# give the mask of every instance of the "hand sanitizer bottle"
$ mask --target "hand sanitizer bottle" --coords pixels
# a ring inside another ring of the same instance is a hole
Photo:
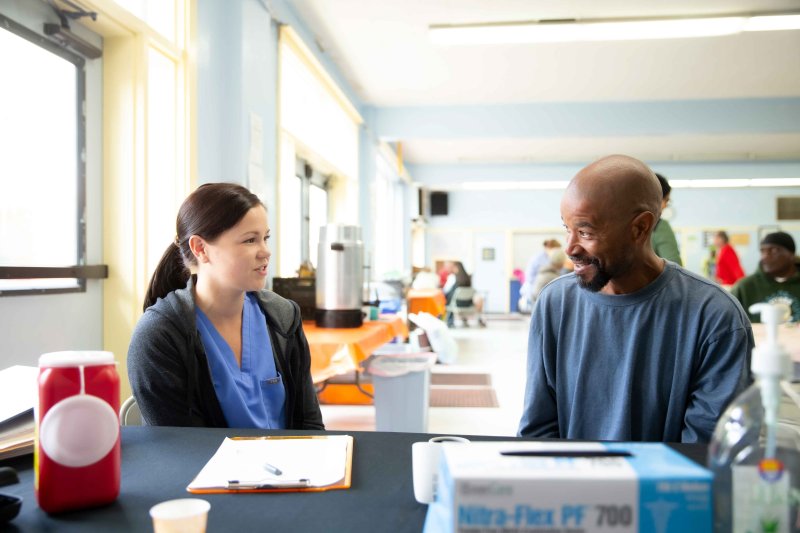
[[[750,313],[760,313],[768,333],[767,341],[754,349],[751,366],[755,382],[732,402],[718,421],[709,447],[708,466],[714,473],[715,531],[739,533],[800,533],[800,400],[800,395],[791,387],[792,362],[788,354],[778,342],[778,326],[789,318],[789,308],[783,304],[756,304],[750,307]]]

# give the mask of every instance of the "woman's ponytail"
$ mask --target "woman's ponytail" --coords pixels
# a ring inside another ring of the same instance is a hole
[[[177,289],[184,288],[190,276],[189,270],[185,267],[179,246],[175,242],[171,243],[162,256],[151,278],[144,300],[143,311],[155,304],[158,298],[162,298],[171,292]]]
[[[172,291],[186,287],[191,274],[188,268],[196,266],[196,260],[189,246],[189,241],[194,234],[212,243],[221,234],[234,226],[254,207],[263,205],[257,196],[241,185],[230,183],[209,183],[200,186],[184,200],[179,210],[176,222],[176,240],[167,248],[159,262],[151,279],[144,299],[143,310],[155,304],[158,298],[163,298]]]

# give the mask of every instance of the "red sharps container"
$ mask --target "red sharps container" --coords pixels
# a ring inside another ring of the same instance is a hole
[[[119,378],[112,353],[99,351],[68,351],[43,354],[40,358],[38,383],[39,401],[36,414],[35,477],[36,496],[40,507],[48,513],[98,506],[112,502],[118,497],[120,484]]]

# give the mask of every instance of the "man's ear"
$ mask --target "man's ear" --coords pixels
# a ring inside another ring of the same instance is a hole
[[[207,249],[207,245],[203,238],[197,235],[192,235],[189,240],[189,246],[192,252],[198,263],[208,262]]]
[[[658,220],[654,213],[648,211],[644,211],[635,217],[631,223],[631,229],[633,238],[635,242],[642,242],[648,240]]]

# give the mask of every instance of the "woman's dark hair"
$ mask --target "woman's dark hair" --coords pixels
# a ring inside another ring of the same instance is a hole
[[[729,238],[728,234],[724,231],[721,230],[716,232],[716,236],[720,237],[726,244],[729,242]]]
[[[466,271],[461,261],[455,261],[454,264],[457,268],[455,273],[456,279],[455,287],[471,287],[471,277]]]
[[[264,206],[257,196],[241,185],[230,183],[208,183],[200,186],[184,200],[177,215],[175,240],[168,247],[161,258],[151,278],[144,301],[143,310],[156,303],[158,298],[162,298],[174,290],[185,287],[190,275],[189,267],[196,264],[196,259],[192,253],[189,244],[190,236],[197,235],[208,241],[213,241],[221,234],[235,225],[255,206]]]
[[[655,174],[660,183],[662,190],[662,199],[666,198],[670,195],[671,191],[671,187],[665,177],[658,173]]]

